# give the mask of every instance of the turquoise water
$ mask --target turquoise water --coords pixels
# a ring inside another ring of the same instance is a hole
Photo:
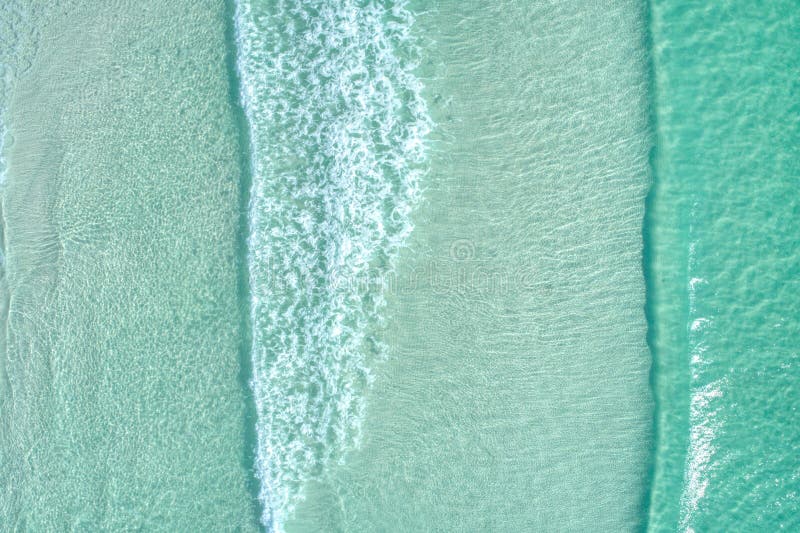
[[[535,7],[519,2],[442,1],[408,6],[416,16],[412,28],[421,51],[418,72],[434,127],[428,138],[427,173],[422,180],[423,198],[411,215],[414,228],[399,258],[378,338],[388,347],[387,361],[371,366],[376,379],[366,395],[361,444],[310,482],[285,531],[448,531],[629,530],[641,526],[649,454],[652,404],[649,393],[641,228],[648,181],[647,77],[644,17],[639,4],[623,1],[588,10],[583,2],[562,2]],[[620,41],[602,40],[614,32]]]
[[[800,64],[800,19],[795,2],[756,3],[731,0],[703,6],[656,0],[652,7],[656,111],[658,138],[650,223],[653,247],[652,278],[655,330],[658,445],[649,524],[653,531],[770,531],[798,529],[800,422],[796,388],[800,371],[799,278],[800,203],[797,192],[800,175],[797,75]]]
[[[767,531],[800,529],[798,449],[798,236],[800,15],[792,2],[605,1],[279,0],[97,2],[12,0],[0,6],[0,192],[2,216],[0,314],[0,530],[18,531]]]
[[[253,373],[252,384],[258,416],[256,465],[264,507],[263,522],[270,528],[280,529],[302,494],[303,486],[357,441],[364,410],[364,392],[372,378],[370,361],[384,356],[379,340],[370,331],[380,318],[385,277],[412,228],[410,213],[419,198],[424,154],[423,137],[431,127],[418,79],[412,74],[414,46],[409,33],[411,13],[402,6],[352,2],[280,3],[241,0],[235,9],[242,100],[250,129],[252,164],[249,248]]]
[[[250,470],[246,382],[241,357],[247,312],[240,304],[239,269],[241,151],[226,63],[229,14],[215,2],[108,4],[65,1],[56,3],[20,2],[14,15],[2,16],[17,37],[14,49],[2,48],[11,65],[4,118],[11,135],[5,138],[6,177],[2,193],[5,270],[2,374],[0,407],[0,531],[258,530],[260,508]]]

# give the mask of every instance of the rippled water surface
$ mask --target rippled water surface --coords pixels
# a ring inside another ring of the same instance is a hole
[[[794,3],[641,1],[307,0],[150,1],[6,0],[0,9],[0,531],[80,531],[765,531],[798,529],[798,275],[798,83],[800,20]]]
[[[800,334],[800,305],[797,298],[800,268],[798,180],[798,82],[794,74],[800,65],[800,19],[794,2],[775,2],[756,10],[750,2],[728,1],[706,6],[684,6],[668,0],[652,4],[658,146],[651,214],[653,313],[656,351],[657,447],[650,522],[652,531],[793,530],[800,527],[798,452],[800,437],[797,390]]]

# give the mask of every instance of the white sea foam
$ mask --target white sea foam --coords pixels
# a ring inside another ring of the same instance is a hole
[[[690,434],[684,479],[684,487],[680,502],[681,514],[681,529],[685,531],[691,531],[691,521],[704,496],[709,483],[709,477],[713,469],[713,458],[716,450],[715,439],[722,425],[719,415],[719,399],[723,397],[725,383],[725,379],[712,382],[693,391],[690,403]]]
[[[691,276],[687,285],[689,322],[688,333],[691,398],[689,406],[689,441],[685,463],[683,488],[680,500],[680,529],[688,533],[693,532],[692,521],[706,493],[714,467],[714,457],[716,450],[715,440],[723,425],[720,409],[726,383],[725,378],[708,381],[705,371],[709,363],[707,359],[708,347],[706,341],[708,331],[714,327],[713,317],[703,315],[702,311],[698,306],[698,293],[708,286],[708,280],[699,276]],[[690,272],[697,271],[696,245],[691,243],[689,249],[688,267]]]
[[[382,275],[389,271],[412,228],[410,215],[420,196],[420,180],[424,171],[425,143],[430,124],[419,81],[413,74],[416,49],[411,34],[413,18],[403,2],[338,0],[316,1],[284,0],[273,1],[241,0],[237,3],[236,22],[242,102],[250,125],[252,158],[249,254],[253,340],[253,388],[258,416],[256,457],[265,526],[277,532],[303,496],[304,483],[318,475],[330,460],[341,460],[346,449],[357,443],[366,387],[371,383],[370,362],[383,351],[371,334],[384,304]]]

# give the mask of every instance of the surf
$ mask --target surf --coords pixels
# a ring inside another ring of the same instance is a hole
[[[432,126],[422,94],[422,83],[414,74],[417,50],[412,31],[413,17],[405,2],[364,1],[318,2],[239,0],[235,6],[235,27],[241,103],[249,126],[252,177],[248,215],[248,259],[252,340],[252,387],[257,416],[255,460],[265,527],[278,532],[301,498],[306,482],[319,476],[330,462],[343,460],[346,450],[358,444],[366,392],[372,380],[371,366],[387,354],[374,332],[381,323],[388,277],[413,227],[411,214],[420,200],[426,159],[425,138]]]

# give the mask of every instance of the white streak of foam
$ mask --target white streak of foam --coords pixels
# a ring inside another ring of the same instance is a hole
[[[722,378],[703,384],[704,370],[709,364],[706,356],[708,349],[705,339],[707,330],[714,326],[711,317],[699,316],[697,303],[699,290],[709,284],[705,278],[695,276],[690,278],[688,285],[688,296],[690,323],[688,329],[688,337],[690,352],[691,398],[689,408],[689,442],[684,471],[684,480],[680,503],[680,529],[689,533],[694,531],[691,523],[706,493],[714,466],[713,460],[716,451],[715,440],[722,427],[722,420],[720,414],[721,405],[719,400],[723,397],[726,380]],[[696,266],[696,247],[691,243],[689,251],[689,269],[694,270]]]
[[[725,383],[724,379],[712,382],[696,390],[692,394],[690,405],[690,440],[684,477],[684,486],[680,501],[681,511],[681,530],[692,531],[690,523],[701,502],[705,495],[709,482],[709,477],[713,469],[713,459],[716,449],[714,442],[716,436],[722,425],[718,417],[719,407],[715,407],[717,400],[723,397],[723,390]]]

